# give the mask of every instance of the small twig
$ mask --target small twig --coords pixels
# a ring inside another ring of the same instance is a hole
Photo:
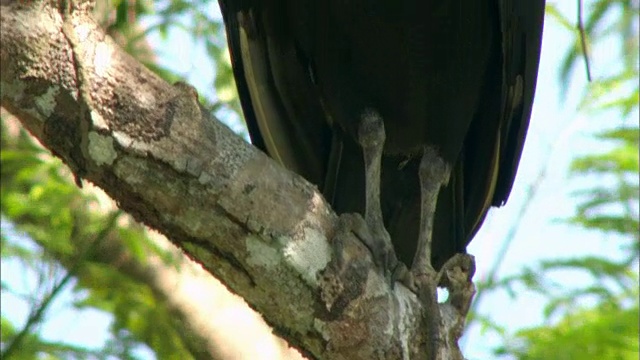
[[[589,58],[586,39],[586,34],[583,25],[583,0],[577,0],[578,2],[577,22],[577,26],[580,36],[581,45],[583,54],[583,58],[585,63],[586,73],[588,82],[592,81]]]

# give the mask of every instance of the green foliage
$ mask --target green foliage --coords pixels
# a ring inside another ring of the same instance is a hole
[[[568,314],[557,324],[551,327],[543,326],[521,331],[517,334],[516,340],[509,342],[502,348],[497,351],[498,355],[511,354],[522,360],[544,360],[548,359],[563,360],[598,359],[634,360],[638,358],[639,349],[637,336],[639,312],[637,307],[629,308],[620,307],[606,302],[594,308],[574,310]]]
[[[171,83],[184,79],[184,74],[177,74],[169,69],[158,64],[156,55],[149,45],[147,39],[150,34],[157,34],[166,40],[170,31],[181,31],[189,36],[195,45],[202,45],[208,56],[210,67],[215,69],[215,75],[211,82],[210,88],[216,90],[214,102],[204,96],[199,99],[206,107],[214,112],[223,111],[242,114],[228,54],[223,22],[217,11],[218,2],[209,0],[186,1],[182,0],[143,1],[118,0],[113,2],[98,1],[96,16],[101,24],[123,49],[143,63],[148,68]]]
[[[237,114],[242,113],[235,84],[231,65],[228,53],[223,21],[217,10],[217,1],[200,0],[195,1],[169,0],[156,3],[155,13],[148,17],[151,24],[146,28],[145,34],[157,32],[166,39],[170,31],[180,30],[189,36],[195,45],[202,45],[206,52],[211,68],[215,69],[215,75],[209,88],[215,89],[215,101],[205,98],[200,99],[211,111],[230,111]],[[161,68],[154,64],[146,64],[150,69],[158,73],[170,82],[174,82],[181,77]]]
[[[37,354],[46,354],[51,358],[105,358],[110,355],[123,359],[134,358],[131,351],[143,343],[157,351],[159,359],[187,359],[191,357],[174,325],[174,319],[162,301],[139,279],[132,278],[100,257],[96,251],[107,236],[118,240],[142,265],[149,254],[164,255],[147,237],[140,225],[115,225],[121,215],[119,211],[103,213],[95,197],[84,193],[76,187],[69,173],[60,161],[51,157],[22,130],[14,137],[6,128],[6,119],[2,119],[1,180],[0,208],[4,219],[9,219],[16,229],[28,236],[6,238],[7,232],[3,223],[2,261],[18,260],[26,272],[34,273],[41,279],[32,294],[19,294],[3,283],[3,291],[28,300],[32,307],[27,325],[19,330],[4,317],[2,331],[3,355],[13,352],[11,358],[32,359]],[[111,328],[113,339],[103,348],[98,350],[81,348],[64,343],[44,341],[37,333],[37,326],[44,321],[50,304],[72,279],[76,281],[73,291],[78,299],[74,305],[78,308],[93,308],[114,314],[115,320]],[[53,275],[61,271],[61,264],[67,271],[58,282]],[[38,246],[27,245],[33,240]]]
[[[579,157],[572,162],[571,173],[574,177],[595,176],[599,177],[599,185],[575,193],[581,199],[575,214],[570,220],[574,224],[590,229],[623,235],[633,240],[631,245],[627,246],[631,251],[627,263],[637,259],[640,239],[638,216],[639,191],[638,174],[640,170],[638,153],[640,132],[637,122],[638,104],[640,100],[638,81],[639,76],[638,57],[639,44],[638,19],[640,11],[637,1],[623,0],[613,1],[599,0],[591,3],[591,9],[584,26],[589,39],[596,45],[605,42],[617,44],[619,64],[590,84],[581,105],[582,109],[592,113],[599,113],[607,111],[619,114],[620,122],[615,128],[611,128],[594,135],[608,150],[599,151]],[[580,53],[572,49],[566,55],[564,65],[561,71],[561,81],[566,81]]]
[[[594,135],[601,145],[601,149],[574,159],[569,172],[574,177],[591,177],[592,185],[573,194],[579,199],[575,215],[567,220],[572,224],[609,235],[616,234],[616,238],[627,251],[623,259],[613,259],[607,255],[543,261],[535,267],[523,269],[521,273],[485,285],[486,290],[505,289],[515,297],[516,289],[526,289],[542,295],[548,300],[545,310],[546,324],[528,329],[523,329],[512,335],[493,327],[504,339],[504,346],[495,350],[496,355],[509,355],[524,360],[547,359],[637,359],[640,354],[638,339],[640,332],[638,321],[639,313],[637,262],[640,250],[640,240],[638,216],[639,193],[638,174],[640,170],[638,153],[640,132],[637,123],[638,101],[638,2],[624,0],[617,1],[599,0],[590,3],[584,26],[589,52],[597,43],[618,43],[620,63],[610,74],[599,75],[587,88],[580,109],[593,114],[605,111],[618,114],[621,121],[617,124],[602,124],[607,129]],[[547,14],[576,35],[560,68],[560,81],[566,89],[572,70],[583,56],[578,29],[551,3]],[[559,273],[577,274],[591,278],[587,285],[570,287],[553,281],[553,275]]]
[[[638,89],[637,85],[638,71],[638,44],[637,19],[640,13],[637,1],[629,0],[597,0],[589,1],[582,20],[586,44],[586,50],[582,46],[581,35],[575,21],[571,20],[559,10],[556,4],[552,3],[547,4],[547,15],[575,35],[574,40],[561,63],[559,72],[561,85],[566,93],[566,87],[570,82],[572,73],[578,64],[582,62],[582,57],[586,57],[585,61],[591,61],[588,56],[597,46],[608,41],[614,46],[608,45],[606,49],[617,48],[621,68],[615,68],[612,74],[596,74],[597,79],[587,89],[585,98],[593,109],[599,109],[614,108],[622,111],[623,116],[627,116],[638,103]],[[611,97],[607,96],[612,89],[626,89],[624,94],[616,93]]]
[[[614,147],[607,151],[583,156],[573,161],[571,168],[572,175],[577,176],[596,175],[604,178],[609,177],[615,185],[611,186],[598,185],[575,193],[582,199],[576,210],[576,214],[570,219],[571,222],[586,228],[609,232],[613,232],[634,238],[640,241],[638,230],[640,225],[638,221],[637,205],[640,201],[640,193],[638,185],[639,162],[638,153],[640,132],[638,128],[626,126],[596,134],[596,137],[604,143],[613,143]],[[631,252],[633,259],[637,256],[637,252]]]
[[[135,278],[101,258],[95,251],[99,249],[98,238],[115,238],[131,257],[143,266],[149,254],[161,257],[167,266],[176,266],[168,255],[148,239],[141,225],[115,224],[121,213],[100,211],[100,200],[77,189],[69,171],[56,159],[51,157],[24,132],[7,131],[7,121],[3,118],[1,144],[1,209],[3,221],[2,244],[2,261],[17,260],[25,273],[35,274],[41,280],[31,294],[19,294],[3,282],[2,291],[26,300],[31,306],[30,322],[20,330],[3,317],[2,336],[3,356],[8,346],[17,349],[10,358],[105,358],[134,359],[134,350],[144,344],[155,351],[157,359],[192,359],[186,345],[178,321],[168,310],[166,304],[139,278]],[[156,64],[156,57],[147,40],[147,36],[154,32],[166,35],[170,29],[182,29],[195,40],[203,42],[218,75],[215,85],[224,96],[220,102],[209,103],[209,108],[216,110],[226,107],[238,112],[240,108],[233,84],[230,64],[226,57],[226,43],[221,19],[209,17],[211,6],[218,6],[214,1],[165,1],[161,2],[118,0],[114,1],[98,1],[95,14],[98,21],[121,47],[169,82],[181,80],[181,76]],[[50,303],[72,278],[76,280],[73,289],[76,307],[97,309],[113,314],[112,336],[102,349],[82,349],[68,344],[47,342],[38,335],[38,329],[45,320]],[[64,282],[52,280],[49,269],[65,270]],[[7,220],[24,236],[6,236]]]
[[[11,359],[21,360],[42,359],[82,359],[91,358],[98,359],[107,357],[97,352],[77,346],[71,346],[67,344],[56,342],[50,342],[40,338],[37,334],[29,333],[21,343],[20,349]],[[1,339],[3,343],[7,343],[16,336],[19,332],[10,321],[2,316],[1,323],[2,330]]]

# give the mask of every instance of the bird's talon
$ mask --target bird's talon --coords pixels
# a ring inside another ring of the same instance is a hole
[[[395,277],[395,273],[400,264],[397,258],[389,237],[387,233],[377,234],[370,229],[365,220],[360,214],[352,213],[349,213],[340,215],[339,223],[340,231],[351,231],[370,252],[374,263],[381,272],[384,277],[393,283]]]
[[[442,267],[437,275],[437,279],[440,286],[450,288],[452,285],[452,278],[455,277],[458,282],[466,281],[470,283],[475,272],[475,260],[472,255],[459,253],[450,258]]]
[[[396,281],[400,282],[412,292],[418,296],[419,296],[420,292],[421,284],[423,284],[426,274],[422,273],[418,273],[403,266],[403,268],[396,270],[395,274],[394,274]]]

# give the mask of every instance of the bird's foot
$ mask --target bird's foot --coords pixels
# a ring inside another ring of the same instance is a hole
[[[431,342],[429,358],[436,359],[443,359],[442,355],[438,355],[441,348],[449,348],[450,353],[445,358],[450,359],[464,359],[457,345],[458,341],[462,335],[466,318],[475,290],[474,286],[471,280],[475,271],[475,264],[473,256],[465,254],[456,254],[444,264],[440,271],[436,271],[430,264],[422,269],[413,267],[410,273],[411,281],[409,288],[416,294],[422,307],[422,321],[421,326],[426,336]],[[438,287],[443,287],[448,290],[449,295],[445,302],[438,299]]]
[[[335,234],[331,239],[333,254],[333,260],[327,265],[320,278],[322,292],[321,297],[326,307],[326,316],[333,318],[339,317],[352,301],[360,297],[365,290],[370,274],[371,264],[374,263],[376,267],[385,278],[390,287],[394,286],[397,274],[409,274],[405,266],[397,261],[390,243],[387,244],[388,238],[377,238],[369,228],[360,214],[346,213],[339,216]],[[368,251],[372,256],[366,256]]]
[[[340,215],[339,232],[351,232],[368,249],[372,256],[373,262],[383,275],[390,283],[392,287],[396,281],[402,281],[409,273],[406,266],[402,262],[398,261],[389,235],[386,230],[380,231],[371,228],[360,214],[354,213],[349,213]]]
[[[472,299],[475,293],[475,287],[472,281],[472,278],[475,272],[475,260],[472,255],[459,253],[448,260],[437,273],[430,264],[422,268],[413,267],[407,276],[405,285],[416,294],[424,306],[430,306],[438,302],[437,295],[437,288],[439,287],[447,289],[449,294],[446,302],[450,304],[456,309],[458,313],[464,317],[468,311]]]
[[[438,285],[447,289],[449,293],[447,303],[451,304],[459,313],[465,316],[469,309],[473,297],[475,293],[475,287],[472,281],[476,268],[475,263],[475,259],[472,255],[466,254],[458,253],[446,262],[438,274]]]

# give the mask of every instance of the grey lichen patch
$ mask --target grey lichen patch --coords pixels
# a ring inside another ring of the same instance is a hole
[[[397,332],[397,336],[400,341],[404,360],[410,358],[410,351],[411,335],[414,330],[415,325],[414,320],[419,314],[416,313],[416,304],[412,300],[415,296],[407,288],[400,284],[397,284],[393,292],[393,296],[395,303],[390,314],[392,318],[388,327],[383,330],[387,335],[392,336]],[[395,327],[391,325],[395,323]]]
[[[89,142],[88,147],[89,154],[91,158],[98,166],[105,165],[112,165],[114,160],[117,158],[117,154],[115,150],[113,142],[113,138],[101,135],[95,132],[89,132],[88,137]]]
[[[41,95],[34,95],[32,89],[27,87],[26,82],[19,80],[9,82],[5,81],[0,82],[1,96],[3,100],[9,100],[10,103],[17,104],[26,113],[30,115],[35,119],[42,121],[46,119],[52,114],[55,107],[55,97],[59,91],[59,86],[54,86],[48,87],[46,92]],[[35,101],[35,107],[33,104]]]
[[[122,147],[127,149],[132,145],[134,141],[130,136],[123,132],[119,131],[113,131],[112,135],[116,142]]]
[[[44,118],[48,118],[54,112],[56,104],[56,98],[60,91],[60,86],[54,85],[49,87],[43,94],[34,98],[35,103],[37,110]]]
[[[325,235],[313,228],[304,229],[304,238],[287,242],[283,250],[285,258],[289,264],[295,268],[303,277],[308,284],[315,287],[319,285],[317,274],[325,268],[331,259],[331,250]]]
[[[250,265],[271,268],[277,266],[280,260],[280,257],[277,250],[270,246],[254,236],[250,235],[245,238],[245,244],[248,254],[247,261]]]
[[[108,131],[109,128],[107,123],[103,117],[96,111],[95,110],[91,110],[90,114],[93,126],[97,129],[100,130]]]
[[[105,42],[101,42],[96,45],[94,53],[93,63],[94,69],[96,76],[103,78],[108,76],[108,70],[111,68],[113,61],[112,57],[114,52],[114,48]]]
[[[133,138],[126,133],[121,131],[113,131],[112,135],[118,145],[126,149],[130,153],[141,157],[145,157],[152,148],[149,144],[144,141],[137,140]]]

